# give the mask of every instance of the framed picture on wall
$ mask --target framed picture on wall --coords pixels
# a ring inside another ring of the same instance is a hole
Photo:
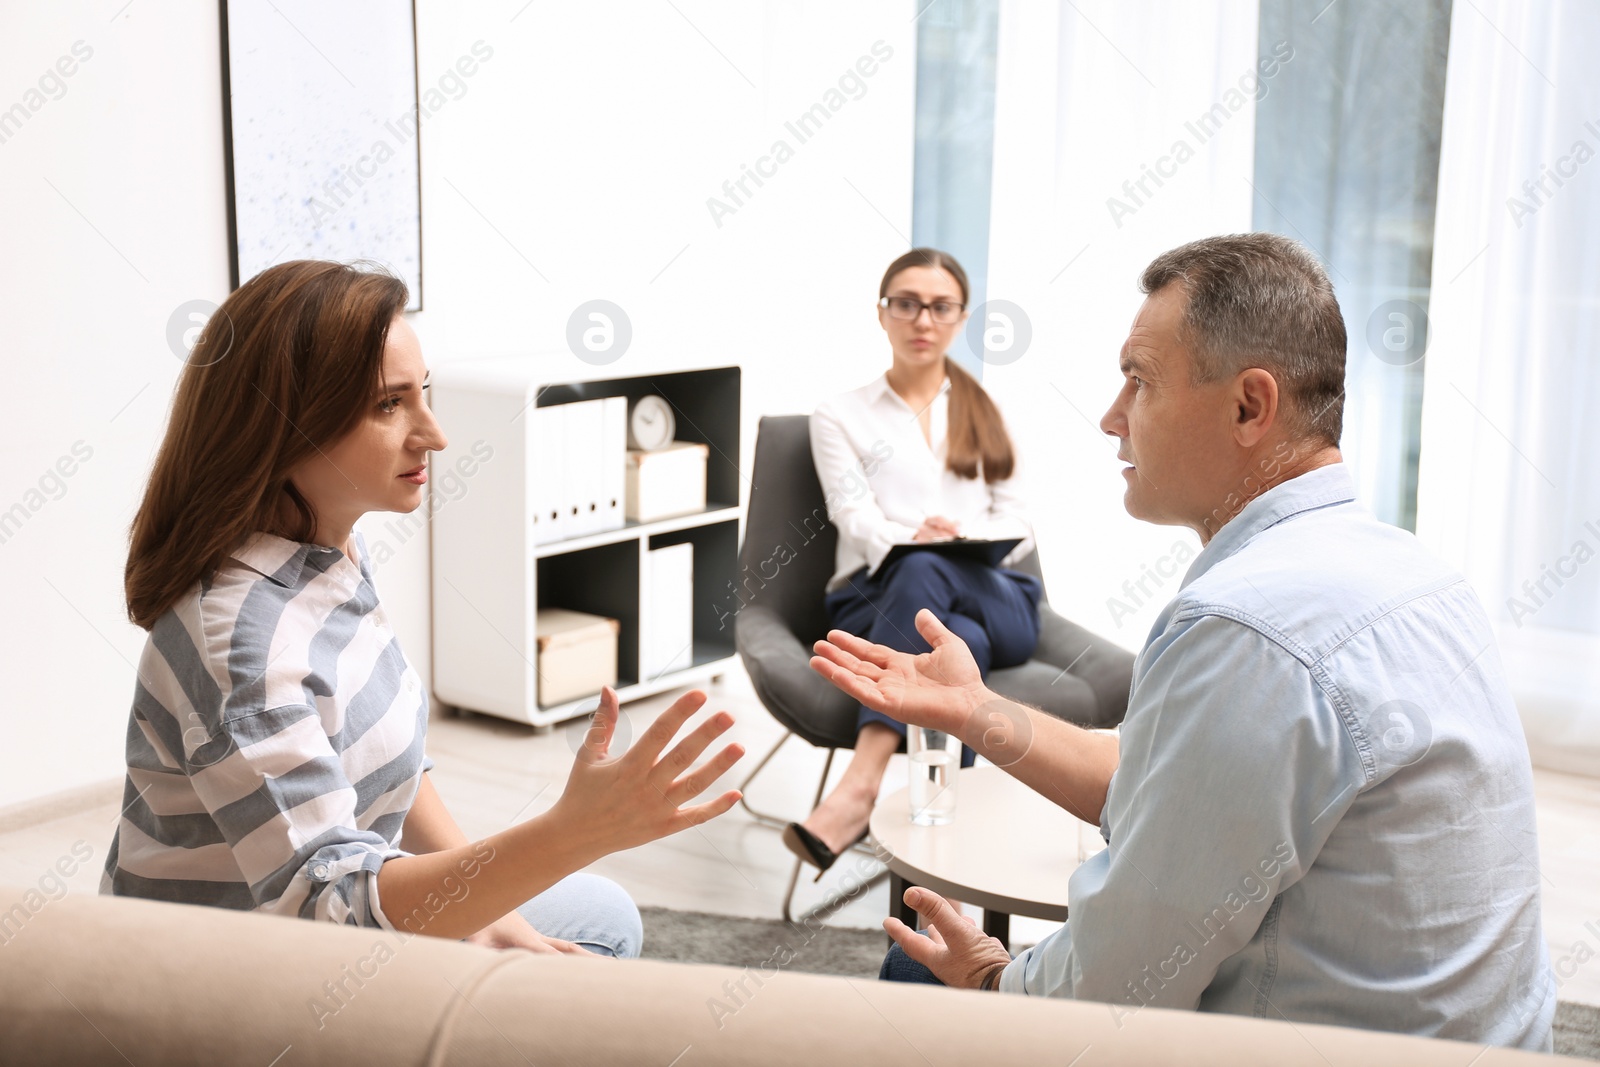
[[[413,0],[221,0],[224,134],[233,288],[273,264],[295,259],[369,260],[385,267],[407,282],[411,311],[422,307],[420,166],[415,17]]]

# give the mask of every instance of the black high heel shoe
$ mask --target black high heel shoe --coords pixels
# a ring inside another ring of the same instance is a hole
[[[782,839],[787,848],[798,858],[819,868],[817,876],[812,881],[819,881],[823,875],[837,860],[840,853],[833,852],[824,842],[798,823],[790,822],[783,832]],[[846,846],[846,851],[866,838],[868,830],[864,829],[856,839]]]

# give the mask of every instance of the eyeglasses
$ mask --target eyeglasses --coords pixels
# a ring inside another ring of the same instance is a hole
[[[949,325],[958,322],[965,308],[964,304],[940,300],[930,304],[911,297],[898,296],[881,298],[879,304],[887,309],[891,318],[902,321],[915,321],[920,315],[923,309],[928,309],[932,322],[943,325]]]

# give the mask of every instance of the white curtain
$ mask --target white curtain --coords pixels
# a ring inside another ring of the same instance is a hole
[[[1431,306],[1432,334],[1426,357],[1418,507],[1418,534],[1469,577],[1494,619],[1536,763],[1555,768],[1600,775],[1600,436],[1600,176],[1600,5],[1590,0],[1458,0],[1453,9],[1442,139]]]
[[[1095,426],[1121,386],[1117,354],[1142,298],[1137,277],[1154,255],[1194,238],[1250,230],[1258,59],[1256,0],[1074,0],[1070,3],[1002,0],[999,27],[988,299],[1012,301],[1028,316],[1028,342],[983,368],[983,384],[999,399],[1019,448],[1052,604],[1058,611],[1132,649],[1140,647],[1155,616],[1171,596],[1198,543],[1192,532],[1133,521],[1122,506],[1123,485],[1111,440]]]

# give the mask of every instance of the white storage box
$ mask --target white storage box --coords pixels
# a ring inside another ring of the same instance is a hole
[[[693,583],[694,546],[689,542],[647,551],[644,580],[647,623],[643,630],[641,657],[642,680],[653,680],[669,672],[687,668],[692,665],[693,612],[694,608]]]
[[[616,619],[564,609],[542,608],[536,613],[537,653],[537,700],[540,705],[546,707],[598,694],[603,685],[615,686],[618,678],[618,643],[620,624]]]
[[[644,522],[701,511],[706,508],[706,470],[709,448],[703,443],[675,442],[666,448],[655,451],[628,450],[625,495],[627,520]]]

